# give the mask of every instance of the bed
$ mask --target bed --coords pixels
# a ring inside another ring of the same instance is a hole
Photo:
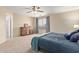
[[[51,53],[78,53],[79,51],[79,43],[77,42],[72,42],[68,40],[64,37],[64,34],[51,32],[52,33],[48,33],[38,37],[33,37],[31,42],[31,46],[34,51],[45,51]]]

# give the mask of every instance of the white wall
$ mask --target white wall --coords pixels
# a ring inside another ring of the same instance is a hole
[[[74,11],[61,13],[50,15],[50,31],[53,32],[58,32],[62,33],[69,32],[74,30],[73,25],[75,24],[79,25],[79,10]]]
[[[13,27],[13,33],[14,31],[13,36],[15,37],[20,36],[20,27],[23,27],[25,22],[26,23],[30,26],[33,26],[33,18],[29,17],[16,14],[14,14],[14,18],[13,23],[14,24]]]

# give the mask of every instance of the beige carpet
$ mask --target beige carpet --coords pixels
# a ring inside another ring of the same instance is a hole
[[[0,52],[5,53],[32,53],[33,52],[31,48],[31,41],[32,37],[37,36],[37,34],[33,34],[33,35],[24,36],[22,37],[18,37],[11,39],[7,40],[7,41],[0,45]]]

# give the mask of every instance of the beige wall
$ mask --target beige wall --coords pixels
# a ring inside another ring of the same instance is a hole
[[[78,24],[79,26],[79,10],[75,10],[77,11],[66,12],[62,13],[54,14],[50,16],[50,31],[53,32],[58,32],[62,33],[69,32],[75,29],[73,27],[74,24]]]
[[[8,16],[12,16],[13,13],[7,9],[3,8],[5,7],[0,7],[0,44],[8,39],[6,39],[6,35],[5,22],[5,17]]]
[[[14,31],[13,36],[15,37],[20,36],[20,27],[23,27],[25,22],[26,23],[30,26],[33,26],[33,18],[29,17],[16,14],[14,14],[14,18],[13,23],[14,24],[13,27],[13,33]]]
[[[0,7],[0,44],[6,41],[7,40],[6,36],[6,32],[5,21],[5,17],[8,16],[12,16],[13,18],[13,36],[16,37],[14,36],[19,36],[20,34],[19,26],[20,27],[22,27],[24,23],[28,23],[29,25],[34,26],[34,25],[33,21],[34,23],[33,19],[35,18],[32,18],[20,15],[16,14],[9,10],[4,7]]]

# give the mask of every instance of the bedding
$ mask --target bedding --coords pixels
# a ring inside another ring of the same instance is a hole
[[[31,44],[33,50],[38,51],[44,50],[51,53],[78,53],[79,51],[79,43],[74,42],[70,42],[72,41],[66,39],[64,36],[64,34],[56,33],[51,32],[51,33],[46,34],[42,36],[36,37],[33,38]]]

